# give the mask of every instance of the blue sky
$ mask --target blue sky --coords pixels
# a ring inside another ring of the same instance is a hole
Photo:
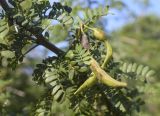
[[[109,14],[109,15],[104,18],[107,20],[106,30],[110,32],[110,31],[114,31],[120,28],[126,24],[134,20],[128,13],[128,10],[127,9],[121,10],[119,10],[111,8],[110,11],[112,13],[114,13],[114,15]],[[136,2],[137,0],[126,0],[122,0],[128,7],[130,11],[132,11],[138,16],[143,16],[149,14],[154,14],[158,16],[160,16],[159,5],[160,7],[160,0],[150,0],[150,6],[146,8],[145,6],[140,6],[139,3],[138,3],[140,0],[137,2]],[[29,56],[33,56],[31,55],[38,52],[36,51],[40,51],[45,49],[41,46],[39,47],[38,47],[32,51],[29,55]],[[67,46],[67,43],[66,42],[62,42],[56,45],[56,46],[60,48],[65,47],[63,46]],[[98,0],[102,5],[103,5],[105,1],[107,1],[107,0]],[[39,52],[39,55],[36,57],[43,57],[43,52]],[[50,2],[54,2],[53,1],[57,2],[60,0],[50,0]],[[51,56],[54,54],[49,52],[49,56]],[[108,2],[107,3],[108,5],[110,0],[108,0]]]
[[[118,29],[126,24],[135,20],[136,19],[131,18],[131,17],[128,13],[128,12],[129,10],[132,11],[134,13],[138,16],[142,16],[151,14],[154,15],[152,14],[159,16],[160,16],[159,8],[160,4],[160,0],[150,0],[150,2],[148,3],[150,3],[149,7],[141,6],[138,2],[137,4],[136,0],[122,0],[128,7],[129,9],[130,10],[124,9],[125,10],[121,10],[123,11],[112,9],[109,11],[115,14],[113,15],[109,15],[106,17],[108,21],[108,23],[107,27],[106,27],[108,31],[116,31],[114,30]]]
[[[122,10],[121,11],[116,9],[111,8],[110,11],[112,13],[114,13],[114,15],[111,15],[111,14],[106,17],[105,17],[108,23],[107,24],[106,30],[109,31],[113,31],[132,21],[133,21],[133,20],[129,14],[128,10],[129,11],[130,11],[134,12],[137,16],[141,16],[149,14],[154,14],[160,16],[159,8],[160,4],[160,0],[149,0],[149,5],[150,3],[149,7],[146,7],[142,5],[139,4],[143,1],[145,0],[95,0],[93,1],[97,1],[101,4],[99,5],[110,5],[110,2],[113,1],[122,1],[129,9],[130,10],[126,9]],[[50,0],[51,4],[53,2],[57,2],[60,0]],[[81,0],[84,1],[86,0]]]

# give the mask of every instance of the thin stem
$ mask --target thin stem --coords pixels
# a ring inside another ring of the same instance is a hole
[[[37,32],[35,32],[33,28],[28,28],[23,26],[19,23],[18,25],[24,29],[25,30],[29,32],[37,38],[35,40],[37,44],[41,45],[50,50],[59,56],[63,55],[64,53],[64,51],[63,51],[55,46],[55,45],[50,42],[41,34],[37,34]],[[10,25],[11,25],[15,24],[13,22],[13,18],[11,16],[13,15],[11,14],[12,8],[9,7],[6,1],[7,0],[0,0],[0,3],[2,7],[6,13],[8,17]]]
[[[22,54],[18,57],[18,61],[19,60],[22,58],[31,51],[38,46],[40,45],[35,45],[32,47],[23,54]]]
[[[83,34],[85,34],[83,30],[83,26],[84,26],[81,22],[80,27],[80,29]]]
[[[6,12],[11,9],[8,5],[6,1],[7,0],[0,0],[0,3],[5,12]]]
[[[32,47],[23,54],[23,56],[24,56],[34,49],[35,48],[39,46],[40,45],[35,45]]]
[[[85,27],[93,31],[94,31],[94,29],[90,27],[89,27],[86,25],[83,26]]]

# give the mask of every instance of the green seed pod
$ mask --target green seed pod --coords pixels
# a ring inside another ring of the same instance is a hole
[[[127,83],[121,82],[114,79],[103,70],[101,68],[97,62],[95,62],[97,61],[92,58],[91,63],[90,69],[91,67],[91,69],[94,73],[99,81],[100,82],[106,85],[106,86],[115,87],[126,87],[127,85]]]
[[[101,41],[104,41],[106,37],[105,34],[105,32],[100,29],[96,28],[92,28],[85,25],[84,24],[85,27],[93,31],[93,34],[95,38]]]
[[[107,40],[105,40],[104,44],[107,50],[107,55],[106,53],[105,59],[101,67],[104,68],[111,58],[113,53],[112,51],[112,47],[111,46]]]
[[[92,72],[91,76],[92,75],[94,76],[89,77],[78,89],[75,93],[76,94],[80,93],[80,92],[84,91],[89,88],[93,86],[97,81],[96,74],[95,76]],[[105,59],[101,67],[104,68],[105,66],[108,62],[112,55],[112,48],[108,41],[106,39],[105,44],[106,49],[107,47],[107,56],[106,54]]]
[[[106,37],[104,31],[101,30],[97,28],[93,28],[93,34],[95,37],[97,39],[101,41],[104,41]]]
[[[97,81],[97,77],[96,79],[95,75],[93,75],[89,77],[78,89],[74,94],[76,95],[83,91],[84,91],[89,88],[93,86]]]

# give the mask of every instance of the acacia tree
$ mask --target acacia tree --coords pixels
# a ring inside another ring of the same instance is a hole
[[[23,62],[23,60],[26,54],[36,47],[40,45],[48,49],[56,54],[55,56],[44,59],[41,63],[37,64],[33,74],[33,80],[38,84],[44,85],[46,89],[41,99],[37,104],[35,109],[33,112],[34,115],[54,115],[54,109],[55,105],[68,105],[67,109],[70,109],[73,115],[124,115],[133,114],[139,111],[141,106],[144,102],[140,97],[143,91],[141,91],[147,81],[148,83],[148,77],[153,76],[154,72],[148,66],[138,65],[135,63],[125,63],[114,61],[114,58],[112,54],[112,47],[104,32],[102,30],[95,27],[96,22],[102,15],[107,15],[109,8],[108,6],[104,8],[100,7],[95,9],[85,9],[84,19],[77,17],[71,15],[72,8],[59,2],[54,2],[52,6],[48,0],[26,0],[22,1],[16,0],[10,0],[10,5],[6,0],[1,0],[0,3],[3,9],[0,16],[0,36],[1,66],[15,69],[17,65]],[[70,42],[68,50],[64,51],[58,48],[51,42],[50,37],[53,37],[52,32],[57,28],[52,23],[53,20],[57,20],[64,29],[69,32],[68,39]]]

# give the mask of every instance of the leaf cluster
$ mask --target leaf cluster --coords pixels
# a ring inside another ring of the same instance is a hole
[[[11,2],[14,8],[12,8],[1,15],[0,30],[1,37],[0,40],[0,52],[1,65],[4,65],[2,61],[6,60],[8,66],[15,68],[17,64],[23,61],[23,58],[27,52],[28,47],[35,44],[42,45],[47,48],[51,50],[52,52],[56,52],[57,56],[50,57],[43,60],[42,63],[36,65],[36,67],[33,73],[33,79],[37,84],[45,86],[46,90],[45,94],[42,98],[37,104],[34,110],[34,115],[52,115],[55,113],[53,110],[55,103],[62,106],[66,105],[69,106],[65,109],[71,109],[74,115],[101,115],[108,115],[113,116],[117,115],[121,116],[133,114],[140,111],[140,106],[144,104],[144,102],[141,98],[142,92],[143,94],[143,89],[139,89],[136,85],[128,83],[129,79],[135,80],[140,83],[140,87],[146,83],[140,79],[142,78],[137,78],[140,74],[143,76],[148,77],[152,75],[152,71],[150,71],[148,67],[138,66],[131,63],[129,64],[121,64],[114,61],[114,58],[111,59],[108,64],[104,67],[104,71],[111,75],[115,79],[119,81],[125,81],[130,85],[124,88],[119,88],[109,87],[104,85],[100,82],[98,82],[93,86],[85,91],[82,91],[80,94],[76,95],[74,93],[88,78],[92,74],[92,70],[90,68],[90,61],[92,57],[101,65],[102,65],[106,55],[107,54],[105,45],[104,45],[103,41],[97,40],[94,34],[90,31],[85,28],[82,34],[80,24],[82,23],[89,26],[94,26],[95,21],[108,12],[108,7],[106,7],[106,11],[104,14],[102,8],[91,10],[89,9],[85,11],[84,20],[75,18],[76,22],[71,26],[72,40],[71,44],[69,45],[69,49],[65,53],[59,49],[49,42],[49,31],[45,31],[50,24],[53,19],[58,21],[64,26],[69,20],[73,20],[70,14],[72,10],[71,8],[58,2],[54,2],[52,6],[50,4],[48,0],[26,0],[22,1],[16,0]],[[86,38],[88,41],[88,48],[85,48],[82,41],[82,35],[86,34],[85,40]],[[10,55],[6,54],[8,51]]]

